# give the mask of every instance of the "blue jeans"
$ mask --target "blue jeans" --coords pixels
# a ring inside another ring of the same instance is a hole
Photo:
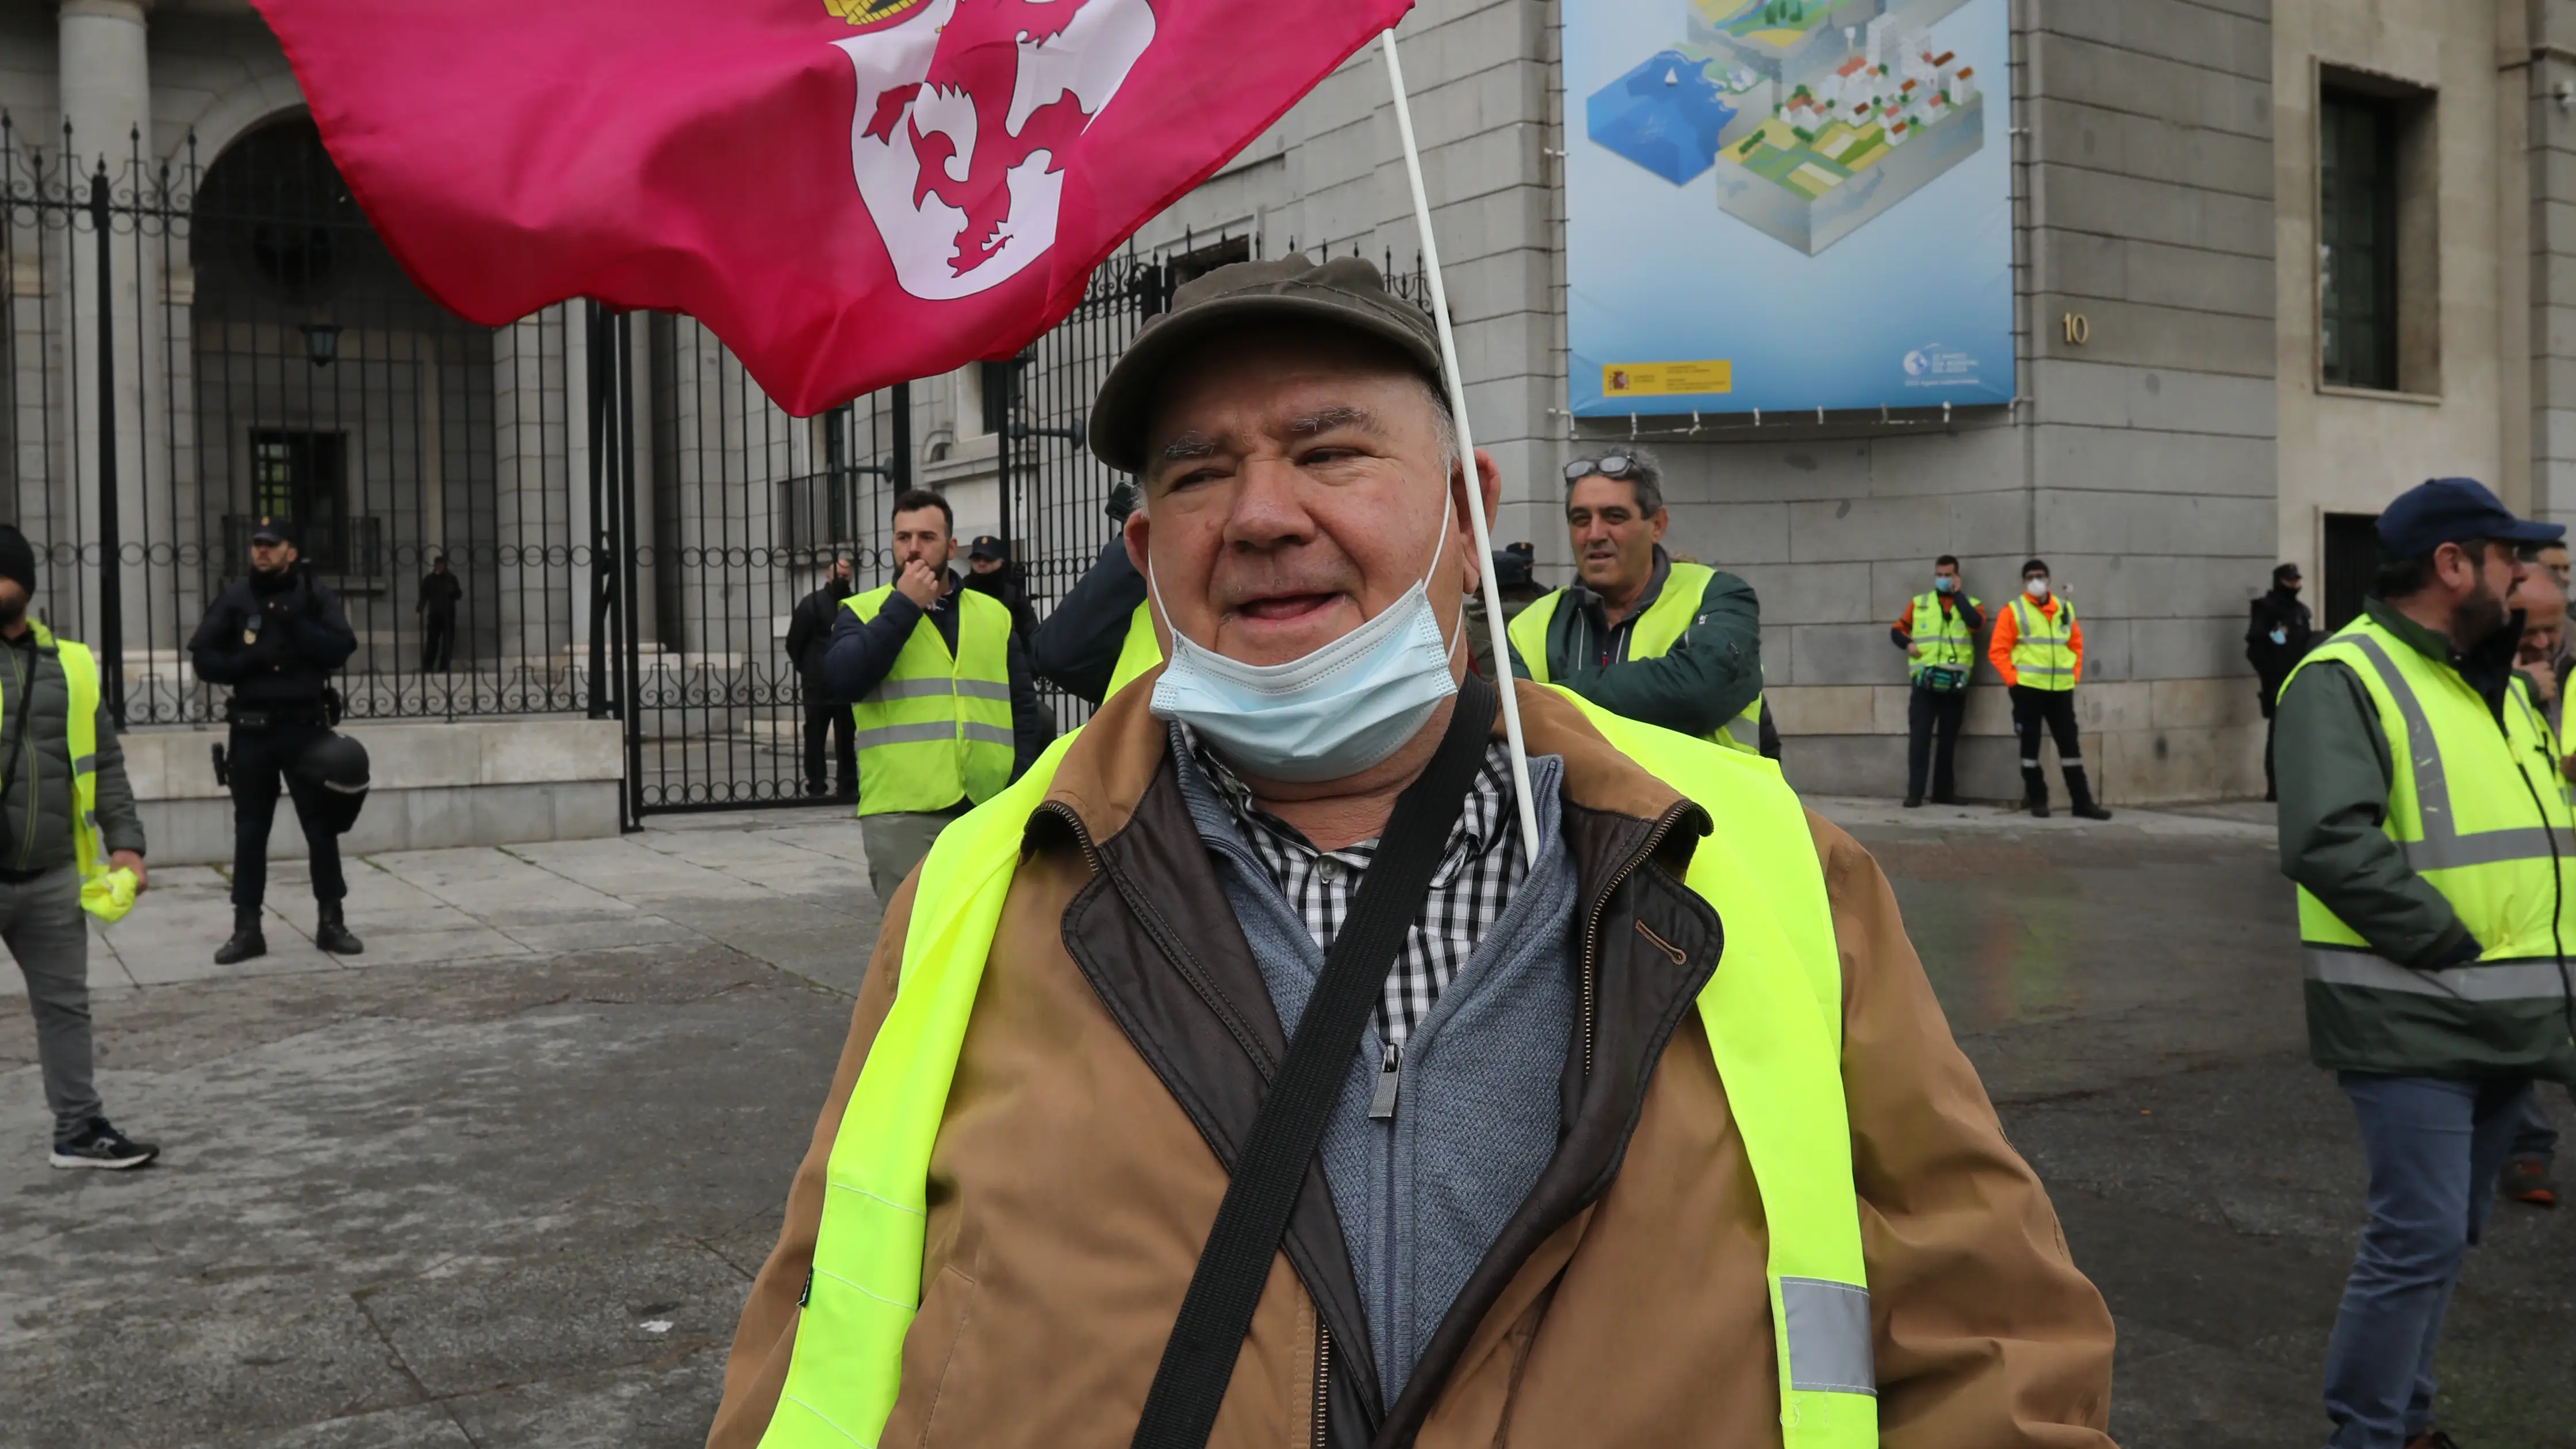
[[[2324,1399],[2334,1430],[2328,1449],[2402,1449],[2407,1439],[2432,1427],[2433,1359],[2444,1312],[2467,1246],[2476,1241],[2495,1196],[2496,1179],[2531,1088],[2527,1079],[2451,1079],[2342,1073],[2338,1082],[2353,1103],[2368,1164],[2370,1213],[2329,1344]]]
[[[2544,1163],[2553,1161],[2560,1133],[2541,1101],[2537,1086],[2528,1100],[2520,1123],[2512,1139],[2508,1156],[2514,1159],[2536,1159]],[[2571,1092],[2571,1100],[2576,1100],[2576,1092]]]

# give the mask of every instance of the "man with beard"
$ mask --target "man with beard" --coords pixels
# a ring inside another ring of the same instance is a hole
[[[784,643],[785,652],[801,679],[806,716],[804,729],[806,793],[820,797],[833,790],[833,777],[826,774],[827,744],[837,769],[837,796],[855,801],[858,785],[849,700],[832,695],[825,682],[823,666],[828,641],[851,589],[851,560],[845,555],[835,558],[824,584],[796,604]]]
[[[37,577],[33,547],[16,528],[0,524],[0,782],[0,937],[25,978],[46,1098],[55,1120],[50,1164],[57,1168],[130,1169],[153,1161],[159,1148],[127,1138],[106,1120],[94,1078],[85,909],[110,922],[121,917],[145,884],[144,836],[94,654],[27,616]]]
[[[2267,722],[2265,755],[2266,801],[2278,798],[2275,777],[2276,702],[2282,685],[2314,641],[2312,612],[2298,597],[2303,580],[2296,563],[2283,563],[2273,570],[2271,591],[2252,602],[2245,640],[2248,661],[2257,672],[2260,710]]]
[[[2297,883],[2310,1051],[2352,1101],[2369,1169],[2369,1215],[2327,1352],[2325,1395],[2334,1449],[2417,1449],[2449,1442],[2434,1428],[2432,1359],[2445,1307],[2468,1245],[2477,1240],[2534,1078],[2576,1079],[2565,943],[2576,939],[2576,898],[2560,875],[2572,821],[2545,719],[2514,665],[2521,624],[2505,602],[2525,570],[2515,546],[2559,539],[2563,526],[2518,520],[2480,483],[2433,479],[2401,495],[2378,519],[2381,564],[2363,614],[2318,646],[2293,672],[2279,699],[2279,850],[2284,873]]]
[[[235,806],[236,844],[233,881],[234,933],[215,953],[216,964],[228,965],[266,953],[262,921],[268,842],[282,780],[309,846],[311,879],[317,905],[316,946],[335,954],[359,954],[364,947],[345,925],[342,903],[347,893],[335,830],[320,795],[321,784],[295,767],[307,749],[330,733],[327,676],[353,654],[357,643],[337,595],[300,565],[289,520],[262,516],[251,532],[251,575],[230,583],[213,603],[190,642],[191,661],[201,679],[232,687],[227,701],[229,782]]]
[[[851,701],[860,777],[857,805],[872,887],[885,904],[950,821],[999,792],[1039,755],[1053,739],[1052,720],[1037,697],[1024,649],[1007,607],[987,594],[965,589],[950,563],[956,551],[951,505],[936,491],[914,489],[895,499],[891,519],[897,581],[845,599],[824,654],[824,685],[834,697]]]

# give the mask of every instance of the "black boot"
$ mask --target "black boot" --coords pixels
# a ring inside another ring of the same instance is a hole
[[[318,902],[318,923],[314,938],[316,946],[326,952],[339,955],[354,955],[363,953],[363,943],[345,927],[341,902]]]
[[[2044,776],[2036,769],[2026,768],[2022,771],[2025,784],[2025,803],[2030,814],[2037,818],[2049,818],[2048,790]]]
[[[213,961],[219,965],[229,965],[266,954],[267,949],[261,926],[261,913],[257,907],[244,908],[236,906],[234,933],[214,954]]]
[[[2109,820],[2113,814],[2095,802],[2090,791],[2086,774],[2079,766],[2065,770],[2073,814],[2081,818],[2093,820]]]

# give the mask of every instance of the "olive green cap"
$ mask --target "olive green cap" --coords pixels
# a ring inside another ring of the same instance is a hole
[[[1340,257],[1318,264],[1302,254],[1276,260],[1244,262],[1219,267],[1179,287],[1168,310],[1148,321],[1102,382],[1087,424],[1091,453],[1109,466],[1131,473],[1143,472],[1146,449],[1145,431],[1156,389],[1170,364],[1190,348],[1222,332],[1256,322],[1298,320],[1343,327],[1385,342],[1438,386],[1443,375],[1435,325],[1428,311],[1389,292],[1379,268],[1361,257]]]

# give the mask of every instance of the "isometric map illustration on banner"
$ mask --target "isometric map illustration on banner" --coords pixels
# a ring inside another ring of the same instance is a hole
[[[1571,411],[1591,417],[2003,404],[2013,398],[2008,13],[2000,0],[1567,0],[1564,55],[1571,137],[1567,157]]]

